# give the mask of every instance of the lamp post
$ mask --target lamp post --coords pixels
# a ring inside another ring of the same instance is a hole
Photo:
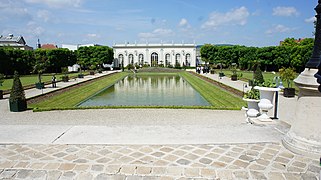
[[[321,83],[321,69],[320,65],[321,57],[321,0],[318,0],[318,4],[315,9],[316,13],[317,13],[316,18],[317,20],[314,47],[312,56],[308,62],[307,62],[305,70],[294,80],[295,85],[299,87],[299,96],[297,100],[296,105],[295,113],[293,119],[291,123],[291,128],[284,137],[282,141],[284,146],[295,153],[307,155],[312,156],[310,157],[320,158],[321,150],[321,109],[321,94],[318,89],[319,83]]]

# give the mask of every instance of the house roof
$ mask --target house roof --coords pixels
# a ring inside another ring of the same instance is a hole
[[[11,34],[10,34],[7,36],[0,35],[0,44],[4,45],[15,44],[19,44],[26,45],[26,43],[23,37],[21,36],[14,36]]]
[[[41,49],[57,49],[57,46],[53,44],[43,44],[42,46],[41,44]]]

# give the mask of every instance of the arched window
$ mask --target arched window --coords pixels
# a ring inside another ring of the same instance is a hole
[[[144,55],[143,54],[139,54],[139,65],[143,65],[144,63]]]
[[[190,67],[191,65],[191,56],[188,52],[188,54],[186,54],[185,63],[186,66]]]
[[[151,66],[154,67],[158,65],[158,54],[154,52],[154,53],[151,54]]]
[[[134,62],[134,58],[133,54],[129,54],[129,57],[128,62],[129,60],[128,64],[132,64],[133,66]]]
[[[123,54],[119,54],[118,58],[119,62],[119,64],[120,62],[122,67],[124,64],[124,58]]]
[[[165,66],[169,66],[170,64],[170,54],[169,53],[165,55]]]
[[[176,54],[175,59],[175,66],[181,66],[180,63],[181,58],[180,54]]]

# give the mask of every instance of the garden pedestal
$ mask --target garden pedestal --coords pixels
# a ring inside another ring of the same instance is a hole
[[[317,69],[310,69],[306,68],[294,81],[298,87],[300,91],[297,101],[296,106],[293,122],[290,129],[283,139],[283,145],[288,149],[296,153],[300,154],[309,155],[315,158],[320,158],[321,152],[321,94],[318,90],[318,84],[314,75],[317,71]]]
[[[275,92],[280,91],[280,89],[278,88],[276,88],[260,87],[257,86],[253,88],[259,90],[260,94],[260,101],[258,104],[259,108],[261,109],[262,113],[257,119],[263,122],[269,122],[273,120],[267,115],[267,112],[274,107],[273,102]]]
[[[248,108],[246,110],[247,121],[249,122],[249,118],[256,118],[259,114],[259,108],[258,106],[259,100],[253,99],[247,99],[243,98],[243,100],[247,102]]]

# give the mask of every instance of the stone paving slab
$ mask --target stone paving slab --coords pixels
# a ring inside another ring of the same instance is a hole
[[[295,154],[287,150],[278,143],[255,143],[253,144],[228,144],[174,145],[66,145],[20,144],[4,144],[0,145],[0,179],[119,179],[124,180],[137,179],[141,180],[146,179],[155,179],[159,180],[164,179],[220,179],[318,179],[320,169],[319,160]]]

